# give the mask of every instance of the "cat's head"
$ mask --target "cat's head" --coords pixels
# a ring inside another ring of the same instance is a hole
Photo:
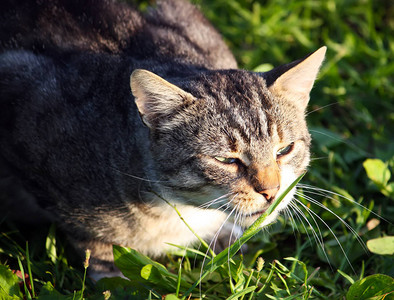
[[[135,70],[131,76],[131,88],[143,122],[149,127],[152,153],[160,180],[177,195],[199,205],[220,196],[239,212],[241,222],[245,225],[249,225],[301,174],[306,171],[310,158],[310,139],[305,120],[305,112],[310,92],[327,49],[323,47],[305,58],[261,74],[239,70],[208,71],[192,77],[176,81],[177,86],[146,70]],[[266,223],[271,222],[280,210],[286,207],[294,193],[293,189]],[[218,206],[224,203],[218,200]]]

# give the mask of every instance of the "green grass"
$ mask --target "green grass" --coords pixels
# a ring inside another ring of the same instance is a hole
[[[311,199],[299,197],[301,202],[325,221],[327,227],[315,216],[316,223],[299,203],[311,227],[303,217],[282,218],[265,233],[255,235],[248,243],[248,253],[234,255],[229,264],[227,260],[206,276],[192,296],[203,296],[208,299],[342,299],[348,292],[348,299],[354,299],[369,283],[374,285],[375,291],[390,292],[392,281],[389,276],[394,276],[394,259],[388,241],[378,238],[394,235],[394,183],[390,179],[394,163],[394,10],[389,1],[353,0],[296,1],[272,0],[268,1],[200,0],[196,3],[223,35],[236,56],[241,68],[264,71],[272,67],[300,58],[324,45],[328,46],[327,57],[312,93],[307,118],[313,139],[311,167],[301,182],[343,195],[350,201],[335,194],[317,195],[307,186],[299,192],[316,200],[349,224],[373,252],[366,253],[354,234],[333,214],[313,203]],[[129,261],[140,262],[131,280],[121,279],[104,280],[96,284],[84,278],[83,258],[77,258],[62,235],[54,227],[33,231],[1,222],[0,254],[0,298],[6,293],[28,299],[36,295],[41,299],[59,299],[102,298],[159,299],[164,295],[182,298],[186,290],[200,278],[203,256],[189,251],[182,260],[182,255],[170,254],[160,264],[124,248],[115,248],[115,255],[119,266],[127,270]],[[322,233],[324,252],[313,236],[313,232]],[[24,281],[17,278],[5,265],[20,273],[28,274]],[[353,201],[373,210],[380,218],[352,202]],[[172,273],[168,282],[164,280],[166,272]]]

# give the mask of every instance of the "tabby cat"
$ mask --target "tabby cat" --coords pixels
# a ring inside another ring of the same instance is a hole
[[[92,248],[93,268],[96,272],[107,271],[112,258],[112,244],[129,246],[149,255],[159,255],[171,248],[167,243],[189,245],[196,239],[165,199],[176,206],[186,221],[202,238],[210,239],[218,232],[230,231],[223,225],[235,215],[237,223],[243,226],[250,225],[294,179],[306,170],[310,157],[310,138],[304,116],[310,92],[326,51],[325,46],[304,58],[264,73],[256,73],[237,69],[236,61],[218,33],[194,6],[182,0],[159,1],[155,7],[142,14],[128,5],[110,0],[53,0],[2,0],[0,6],[0,172],[1,212],[9,217],[32,221],[49,219],[58,223],[78,249]],[[270,224],[292,199],[294,189],[264,224]]]

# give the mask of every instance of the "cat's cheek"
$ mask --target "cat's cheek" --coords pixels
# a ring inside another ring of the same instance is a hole
[[[282,194],[297,178],[298,176],[296,172],[292,166],[287,165],[283,166],[282,166],[280,171],[281,175],[281,185],[280,189],[278,193],[278,196]],[[286,207],[293,197],[296,189],[294,188],[286,195],[285,199],[282,200],[277,209],[282,210]]]

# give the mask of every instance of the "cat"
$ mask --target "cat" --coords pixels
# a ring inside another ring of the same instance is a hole
[[[91,270],[98,273],[112,270],[112,244],[128,246],[148,255],[157,256],[172,248],[167,243],[189,245],[197,240],[167,201],[175,205],[187,223],[204,239],[211,239],[219,232],[223,232],[233,216],[242,227],[252,224],[291,183],[306,170],[310,159],[310,137],[304,117],[309,95],[325,55],[326,46],[303,58],[261,74],[238,69],[235,59],[219,34],[194,5],[182,0],[158,1],[157,5],[144,14],[127,4],[107,0],[93,1],[60,0],[50,1],[7,0],[1,2],[0,62],[0,183],[2,214],[10,218],[32,221],[50,220],[58,223],[81,253],[87,248],[92,250]],[[294,188],[262,225],[272,223],[294,196]]]

